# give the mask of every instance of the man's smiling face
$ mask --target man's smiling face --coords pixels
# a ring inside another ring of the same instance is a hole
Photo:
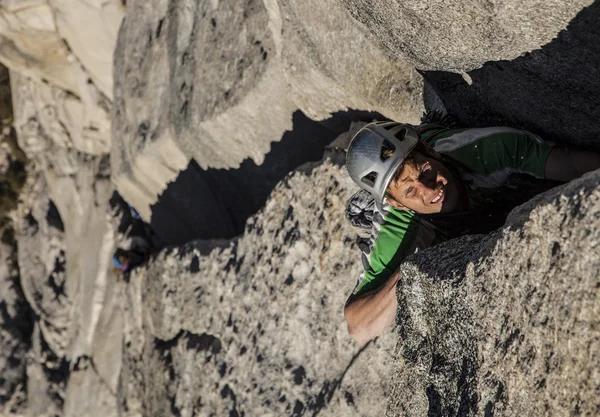
[[[415,152],[414,164],[405,164],[399,176],[389,184],[387,192],[388,196],[387,201],[393,206],[403,209],[410,209],[418,213],[429,214],[444,212],[451,212],[460,209],[460,190],[458,180],[444,164],[437,159]]]

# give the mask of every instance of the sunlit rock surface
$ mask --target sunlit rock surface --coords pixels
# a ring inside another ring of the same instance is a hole
[[[126,16],[120,32],[115,58],[115,99],[113,111],[113,147],[111,159],[115,184],[125,199],[135,205],[146,220],[151,220],[150,207],[193,157],[201,168],[237,168],[246,159],[261,165],[273,142],[279,141],[286,132],[298,128],[293,122],[293,114],[299,110],[315,120],[329,119],[333,113],[350,109],[377,111],[388,117],[416,122],[422,111],[421,80],[412,67],[404,61],[392,61],[377,46],[377,42],[335,1],[324,2],[235,0],[204,2],[183,1],[176,5],[165,0],[149,1],[128,1]]]
[[[19,206],[12,216],[18,250],[19,282],[29,309],[21,311],[34,322],[25,339],[29,347],[25,378],[21,382],[22,394],[3,402],[5,412],[13,411],[33,415],[113,415],[117,412],[116,393],[121,360],[120,305],[116,302],[114,285],[117,275],[110,265],[115,242],[115,233],[110,219],[109,200],[113,192],[108,161],[111,144],[109,111],[111,106],[113,50],[124,9],[120,1],[89,2],[35,1],[5,1],[0,4],[2,47],[0,51],[0,61],[10,69],[10,82],[14,117],[12,121],[19,145],[28,158],[28,179],[21,193]]]
[[[275,189],[263,210],[248,221],[244,236],[231,242],[196,242],[160,253],[147,267],[134,273],[128,286],[124,366],[121,374],[122,398],[125,408],[136,415],[273,415],[382,416],[384,410],[395,337],[392,331],[363,349],[349,338],[342,313],[344,303],[360,272],[354,231],[343,220],[346,199],[354,188],[343,167],[328,161],[313,168],[308,167],[290,176]],[[343,152],[336,152],[336,160],[343,160]]]
[[[97,87],[108,97],[112,97],[112,57],[118,29],[124,10],[121,0],[94,1],[78,0],[5,0],[0,5],[0,37],[2,44],[0,51],[0,61],[10,69],[39,81],[43,80],[77,95],[86,87],[87,79],[90,75]]]

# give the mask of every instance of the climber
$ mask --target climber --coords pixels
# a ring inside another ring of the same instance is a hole
[[[442,123],[428,123],[415,127],[394,122],[375,122],[366,125],[355,135],[348,149],[346,163],[351,179],[362,188],[348,201],[346,217],[370,237],[362,246],[364,273],[345,305],[344,314],[350,335],[361,344],[382,333],[385,328],[395,322],[397,305],[396,284],[402,277],[396,270],[408,255],[455,237],[471,233],[487,233],[501,226],[510,210],[540,192],[600,167],[600,153],[567,149],[556,146],[527,131],[504,127],[461,129],[447,127]]]
[[[128,273],[133,269],[147,261],[148,255],[147,251],[145,251],[138,249],[134,249],[126,250],[118,247],[113,256],[113,263],[118,270],[124,274]]]

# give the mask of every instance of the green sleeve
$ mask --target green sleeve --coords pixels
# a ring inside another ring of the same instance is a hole
[[[424,249],[433,243],[435,234],[432,228],[423,224],[420,218],[413,213],[395,208],[391,208],[375,241],[369,260],[370,265],[365,271],[361,282],[354,291],[354,295],[358,296],[375,289],[384,284],[398,268],[407,256],[412,254],[418,249]]]
[[[508,128],[489,128],[485,129],[468,129],[457,135],[438,141],[435,148],[447,146],[450,141],[459,145],[450,150],[447,154],[474,172],[483,175],[491,175],[507,169],[512,172],[528,174],[540,179],[545,178],[545,165],[554,144],[543,140],[536,135],[525,131]],[[475,140],[467,138],[472,134],[479,135]]]

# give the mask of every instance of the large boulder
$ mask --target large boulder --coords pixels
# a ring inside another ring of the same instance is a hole
[[[467,236],[435,247],[413,257],[400,268],[399,302],[398,319],[401,326],[401,338],[389,402],[388,415],[427,416],[525,415],[530,416],[561,415],[596,415],[599,409],[600,372],[597,364],[600,359],[600,257],[596,254],[600,235],[600,170],[567,185],[551,190],[514,210],[503,228],[487,236]]]
[[[407,58],[420,69],[463,72],[480,67],[486,62],[517,58],[522,54],[536,49],[550,42],[576,15],[583,8],[591,4],[590,0],[558,1],[534,1],[524,2],[516,0],[484,2],[421,0],[387,0],[383,1],[365,0],[341,0],[345,6],[356,19],[364,24],[394,57]]]
[[[163,252],[145,268],[133,273],[127,290],[126,345],[121,383],[122,405],[132,413],[146,416],[175,415],[275,415],[381,416],[385,409],[384,397],[388,387],[389,369],[395,339],[393,331],[361,349],[348,335],[342,312],[345,300],[356,282],[361,269],[353,230],[343,219],[346,199],[355,188],[342,166],[329,160],[321,165],[292,174],[274,190],[264,210],[249,220],[243,237],[233,241],[199,241]]]

